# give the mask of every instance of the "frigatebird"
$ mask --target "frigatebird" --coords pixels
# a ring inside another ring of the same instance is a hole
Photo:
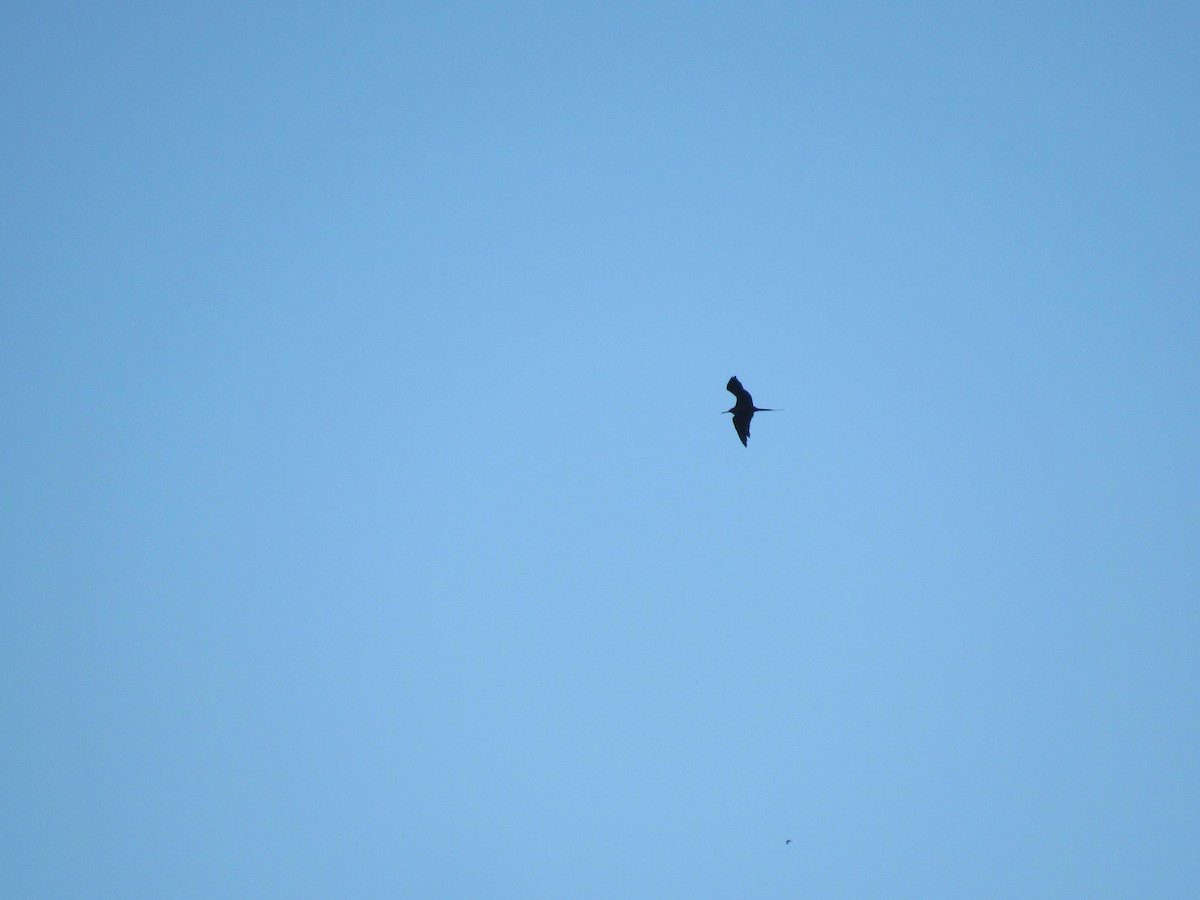
[[[737,377],[733,376],[728,381],[726,389],[736,397],[735,406],[724,412],[733,414],[733,424],[740,439],[744,446],[748,446],[747,440],[750,434],[750,423],[755,412],[776,410],[756,407],[749,392],[744,389]]]

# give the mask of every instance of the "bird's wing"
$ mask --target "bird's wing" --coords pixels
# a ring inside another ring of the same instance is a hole
[[[733,424],[738,435],[744,446],[748,446],[747,441],[750,434],[750,424],[753,413],[737,413],[733,415]]]
[[[752,400],[749,393],[745,390],[736,376],[730,378],[727,384],[726,389],[733,394],[739,402],[744,401],[752,406]]]

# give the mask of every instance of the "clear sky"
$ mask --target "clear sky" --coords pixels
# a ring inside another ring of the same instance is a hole
[[[1,893],[9,897],[1196,898],[1200,886],[1200,8],[1194,2],[238,3],[11,3],[0,16],[0,230],[0,535]],[[735,373],[764,407],[745,449],[724,415]]]

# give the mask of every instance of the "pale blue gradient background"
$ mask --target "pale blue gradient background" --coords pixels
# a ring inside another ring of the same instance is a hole
[[[1200,8],[1194,3],[238,3],[17,4],[0,15],[3,121],[0,352],[2,503],[0,892],[9,897],[1022,897],[1197,897],[1200,892]],[[745,450],[723,415],[733,373],[768,407]]]

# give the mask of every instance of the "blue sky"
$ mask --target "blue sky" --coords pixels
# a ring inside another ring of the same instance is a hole
[[[3,778],[0,880],[4,895],[55,897],[1195,897],[1200,890],[1200,610],[1200,306],[1197,7],[1183,3],[680,3],[278,4],[34,4],[2,13],[0,393]],[[735,373],[766,407],[744,449],[722,411]]]

